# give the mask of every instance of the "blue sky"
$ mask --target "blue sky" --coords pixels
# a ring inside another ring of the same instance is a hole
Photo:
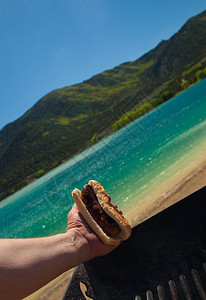
[[[124,62],[134,60],[153,48],[162,40],[170,38],[191,17],[206,9],[206,0],[175,0],[171,1],[161,0],[152,1],[146,0],[0,0],[0,38],[1,42],[0,53],[0,128],[18,118],[43,96],[52,90],[81,82],[105,70],[110,69]]]

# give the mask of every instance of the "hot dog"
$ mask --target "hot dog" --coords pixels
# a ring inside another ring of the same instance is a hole
[[[72,193],[73,198],[75,201],[81,213],[88,224],[92,229],[101,239],[105,244],[118,245],[122,241],[127,239],[131,234],[131,228],[128,222],[124,217],[121,211],[117,207],[116,205],[111,203],[111,197],[106,193],[104,189],[100,183],[94,180],[90,180],[88,184],[84,185],[81,190],[75,189]]]

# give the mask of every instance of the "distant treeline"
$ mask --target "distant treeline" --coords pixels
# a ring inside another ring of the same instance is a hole
[[[206,78],[206,60],[202,60],[204,61],[202,63],[198,63],[182,73],[181,81],[181,85],[176,87],[180,87],[172,91],[166,91],[162,92],[158,98],[155,98],[133,110],[127,113],[112,125],[112,130],[116,131],[132,122],[155,108],[161,104],[167,101],[176,95],[176,94],[185,89],[188,88],[195,83],[205,78]],[[91,139],[91,142],[94,143],[98,141],[98,135],[95,133]]]

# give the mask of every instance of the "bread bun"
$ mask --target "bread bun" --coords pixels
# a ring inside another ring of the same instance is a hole
[[[77,189],[74,189],[72,193],[73,198],[85,220],[92,229],[100,238],[105,244],[118,245],[119,245],[120,241],[122,241],[128,239],[131,234],[131,228],[127,220],[112,206],[108,197],[104,189],[100,183],[94,180],[90,180],[89,183],[96,195],[98,201],[101,207],[105,212],[108,215],[117,223],[120,229],[120,231],[118,235],[114,237],[112,237],[106,234],[99,225],[93,218],[89,212],[81,197],[81,191]]]

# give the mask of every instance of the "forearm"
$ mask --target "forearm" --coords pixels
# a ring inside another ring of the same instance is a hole
[[[69,233],[71,234],[66,233],[48,237],[42,238],[28,239],[0,240],[0,294],[2,299],[20,299],[30,294],[67,270],[81,263],[87,259],[88,245],[81,239],[79,239],[77,234]]]

